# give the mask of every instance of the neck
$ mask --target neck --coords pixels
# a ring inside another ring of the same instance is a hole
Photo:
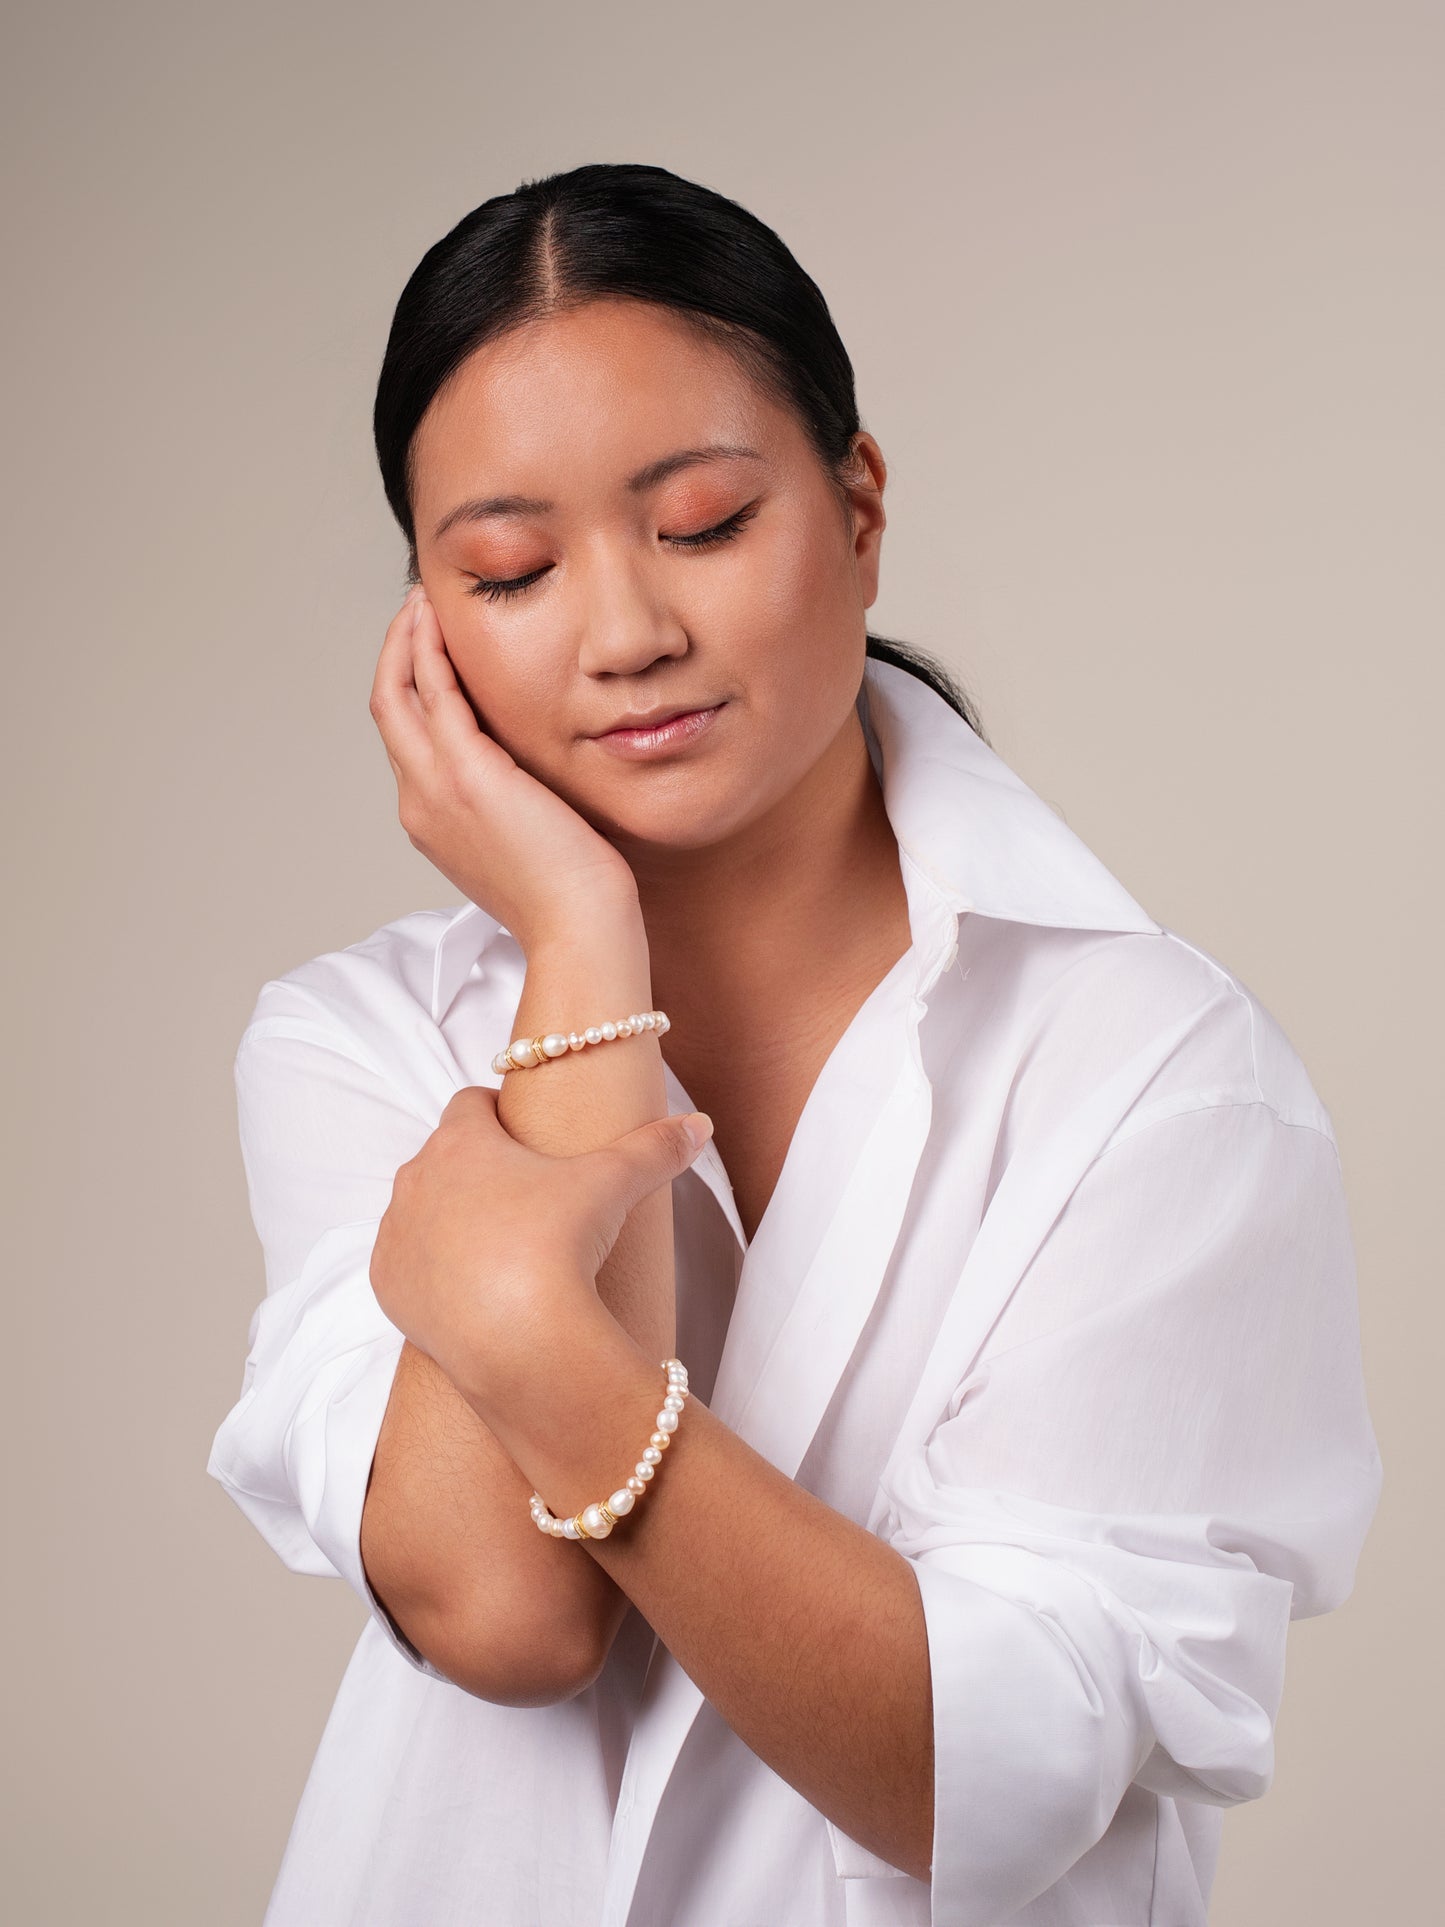
[[[785,1023],[803,985],[826,991],[881,962],[884,970],[906,949],[911,936],[897,846],[857,712],[853,709],[833,743],[796,788],[737,835],[702,850],[664,850],[650,844],[625,850],[636,881],[648,939],[654,1000],[663,1009],[709,1009],[724,1024],[746,1020],[752,1030]]]

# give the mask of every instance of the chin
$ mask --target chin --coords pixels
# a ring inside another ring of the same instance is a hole
[[[593,828],[618,845],[633,844],[663,849],[700,850],[715,846],[737,832],[755,812],[752,799],[729,802],[703,790],[702,786],[683,782],[650,796],[600,798],[582,811]]]

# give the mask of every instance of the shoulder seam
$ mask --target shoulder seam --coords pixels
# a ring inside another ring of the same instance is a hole
[[[1271,1109],[1275,1109],[1264,1093],[1259,1070],[1254,1002],[1231,973],[1216,960],[1167,926],[1160,926],[1165,935],[1205,963],[1245,1005],[1249,1028],[1251,1071],[1258,1100]],[[1283,1122],[1290,1121],[1277,1112]]]
[[[1261,1093],[1199,1091],[1177,1094],[1145,1109],[1114,1135],[1097,1155],[1101,1158],[1136,1135],[1173,1118],[1209,1110],[1256,1105],[1269,1113],[1281,1126],[1308,1131],[1324,1140],[1339,1158],[1338,1144],[1333,1132],[1308,1119],[1285,1114]]]
[[[337,1024],[298,1015],[254,1018],[244,1029],[236,1047],[234,1062],[238,1062],[250,1045],[265,1037],[288,1038],[330,1050],[378,1076],[385,1076],[382,1067],[357,1039]]]

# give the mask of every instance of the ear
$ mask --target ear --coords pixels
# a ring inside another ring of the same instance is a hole
[[[864,607],[870,607],[877,598],[881,556],[881,541],[886,522],[883,493],[887,478],[887,468],[881,449],[873,436],[866,431],[860,431],[853,437],[851,458],[843,473],[852,516],[852,546]]]

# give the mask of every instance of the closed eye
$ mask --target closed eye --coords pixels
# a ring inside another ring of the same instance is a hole
[[[746,506],[719,524],[690,536],[661,538],[676,548],[694,550],[710,548],[733,539],[756,514],[758,506],[756,502]],[[467,594],[492,600],[507,599],[523,593],[548,572],[549,566],[511,579],[489,579],[475,576]]]

